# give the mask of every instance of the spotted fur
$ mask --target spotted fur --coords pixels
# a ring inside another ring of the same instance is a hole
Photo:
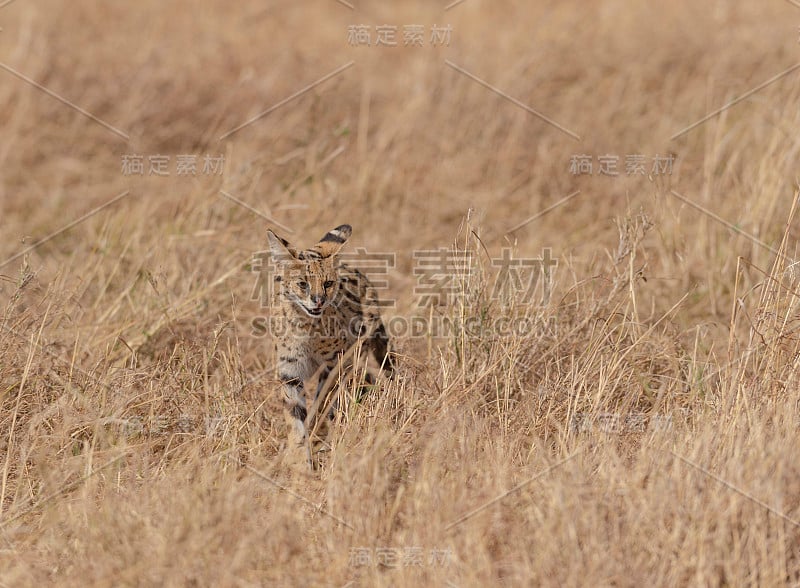
[[[277,373],[282,385],[285,413],[289,429],[290,444],[308,454],[305,382],[322,366],[316,394],[319,395],[328,376],[345,352],[359,340],[369,347],[381,368],[390,375],[395,370],[389,339],[380,316],[376,289],[363,273],[339,261],[338,254],[353,230],[349,225],[341,225],[328,232],[310,249],[300,250],[268,230],[269,245],[276,269],[272,317],[276,339]]]

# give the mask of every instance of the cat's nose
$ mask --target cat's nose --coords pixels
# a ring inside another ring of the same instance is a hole
[[[324,301],[324,296],[322,295],[312,295],[311,297],[312,303],[314,303],[317,307],[321,307],[323,305]]]

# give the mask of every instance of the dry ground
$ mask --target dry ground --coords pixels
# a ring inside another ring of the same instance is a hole
[[[799,73],[798,7],[787,1],[634,3],[626,0],[507,2],[467,0],[445,11],[446,2],[297,2],[67,2],[17,0],[0,7],[0,259],[0,443],[0,586],[672,586],[800,585],[800,441],[798,437],[798,221],[792,221],[800,146]],[[402,366],[397,378],[345,413],[321,470],[307,475],[281,465],[283,430],[270,339],[251,324],[267,311],[257,301],[253,254],[263,249],[268,226],[305,245],[343,221],[355,227],[351,246],[397,255],[388,277],[389,318],[480,319],[484,331],[397,337]],[[413,252],[442,247],[470,250],[476,266],[448,307],[420,309]],[[492,299],[502,246],[534,259],[548,247],[559,261],[550,298]],[[347,26],[415,24],[427,27],[424,47],[350,47]],[[129,154],[170,156],[169,175],[125,175],[121,163]],[[676,156],[672,174],[626,174],[628,154]],[[177,175],[177,155],[225,156],[223,174]],[[355,64],[220,141],[220,136],[351,61]],[[491,330],[498,318],[519,322],[523,316],[548,326],[510,335]],[[452,25],[450,47],[431,47],[428,30],[434,25]],[[593,155],[593,174],[572,175],[570,157]],[[599,174],[597,157],[619,156],[619,176]],[[673,135],[742,95],[744,99],[673,140]],[[559,128],[469,77],[474,75],[564,128]]]

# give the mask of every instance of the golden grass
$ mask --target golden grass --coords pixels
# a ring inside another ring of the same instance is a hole
[[[798,231],[794,217],[800,130],[798,73],[791,73],[673,141],[673,134],[796,63],[798,10],[788,2],[750,3],[512,2],[468,0],[444,13],[442,3],[358,1],[354,12],[337,2],[21,2],[0,8],[0,61],[130,136],[124,139],[4,69],[0,73],[0,258],[7,259],[127,190],[129,195],[0,268],[0,585],[349,586],[800,585],[800,443],[798,439]],[[477,265],[457,303],[441,311],[455,321],[533,318],[548,327],[510,337],[459,330],[442,337],[401,337],[399,376],[360,404],[346,406],[321,470],[308,475],[281,464],[284,429],[269,337],[254,336],[251,321],[265,312],[252,296],[258,278],[249,266],[271,224],[221,194],[221,190],[272,217],[304,245],[343,221],[355,227],[350,247],[397,253],[387,294],[398,302],[386,317],[430,316],[415,306],[412,251],[457,245],[473,252]],[[550,301],[497,303],[488,296],[503,245],[528,258],[550,248],[559,261]],[[348,24],[452,24],[450,48],[348,47]],[[672,176],[626,176],[625,154],[677,155]],[[571,155],[620,155],[620,176],[570,175]],[[124,154],[170,155],[169,177],[122,175]],[[178,154],[226,155],[223,175],[177,176]],[[219,136],[351,60],[355,65],[224,140]],[[578,142],[444,63],[446,59],[581,136]],[[505,232],[577,190],[579,195],[509,234]],[[735,225],[732,230],[682,197]]]

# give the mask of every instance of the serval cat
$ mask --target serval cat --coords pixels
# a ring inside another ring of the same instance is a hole
[[[303,460],[312,467],[308,435],[309,419],[306,403],[304,383],[322,367],[315,396],[315,408],[319,405],[320,393],[331,387],[325,385],[328,377],[355,343],[361,342],[370,349],[381,368],[391,377],[395,368],[388,335],[380,316],[376,289],[363,273],[339,261],[339,252],[352,233],[351,225],[341,225],[328,232],[311,249],[299,250],[270,230],[268,236],[270,250],[276,269],[274,280],[272,319],[276,341],[277,373],[282,385],[285,415],[289,429],[289,452],[293,454],[290,459]],[[335,404],[327,415],[327,420],[333,419]],[[368,374],[368,383],[375,382]]]

